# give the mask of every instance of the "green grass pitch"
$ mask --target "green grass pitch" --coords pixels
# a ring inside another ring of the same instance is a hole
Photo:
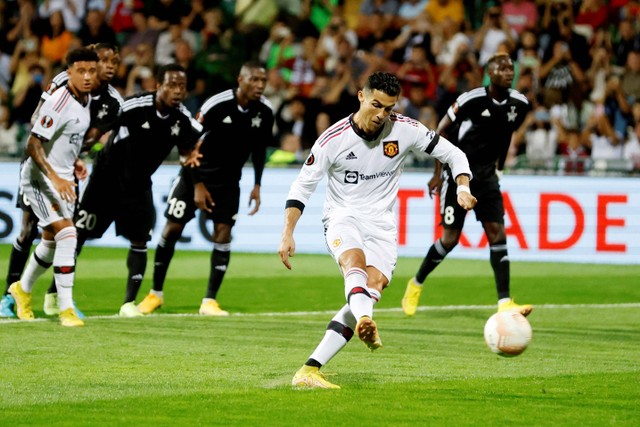
[[[327,255],[298,255],[292,259],[294,270],[284,269],[276,254],[234,254],[218,300],[232,315],[227,318],[204,318],[196,315],[208,278],[209,252],[177,252],[170,269],[165,289],[165,305],[157,314],[138,319],[114,318],[124,296],[126,250],[87,247],[78,261],[74,299],[89,317],[84,328],[62,328],[55,319],[26,322],[0,320],[0,426],[40,425],[45,426],[209,426],[423,426],[495,426],[499,425],[566,426],[640,425],[640,266],[616,266],[512,262],[512,293],[517,301],[535,304],[530,320],[534,340],[523,355],[506,360],[490,353],[481,335],[485,321],[495,309],[495,291],[489,261],[448,260],[429,278],[417,316],[406,318],[398,308],[406,284],[421,260],[401,257],[391,286],[386,290],[375,314],[385,347],[372,354],[356,338],[324,368],[341,390],[293,390],[288,383],[319,341],[333,313],[345,302],[338,268]],[[42,302],[51,274],[39,280],[34,292],[35,317],[43,320]],[[139,296],[140,301],[151,285],[153,255],[150,251],[147,275]],[[0,271],[5,275],[10,245],[0,246]]]

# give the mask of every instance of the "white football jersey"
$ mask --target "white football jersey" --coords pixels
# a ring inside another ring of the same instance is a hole
[[[90,96],[86,105],[82,105],[72,93],[66,85],[52,93],[41,107],[31,132],[41,140],[46,156],[47,161],[60,177],[67,180],[73,180],[74,172],[74,164],[80,152],[84,136],[90,125]],[[30,157],[26,162],[23,169],[33,177],[42,172]]]
[[[399,187],[399,179],[404,167],[404,160],[410,152],[426,152],[442,162],[450,165],[454,175],[465,174],[471,175],[468,162],[464,153],[447,140],[415,120],[393,112],[376,138],[368,141],[355,126],[351,116],[337,122],[323,133],[316,141],[309,156],[291,187],[288,198],[306,205],[317,185],[327,174],[328,186],[324,209],[325,220],[333,211],[349,210],[352,215],[376,216],[391,213],[396,200]]]

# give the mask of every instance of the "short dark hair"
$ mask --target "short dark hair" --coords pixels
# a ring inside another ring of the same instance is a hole
[[[93,61],[97,62],[99,59],[97,53],[90,49],[82,47],[84,48],[78,48],[70,51],[66,56],[66,60],[67,66],[70,66],[77,62],[86,61]]]
[[[398,96],[401,91],[401,86],[400,82],[396,76],[390,73],[384,72],[376,71],[369,76],[365,85],[365,89],[373,91],[374,90],[378,90],[385,93],[390,96]]]
[[[244,62],[241,67],[240,72],[241,74],[243,69],[251,70],[258,69],[265,69],[266,71],[266,66],[262,62],[255,60],[250,60],[245,62]]]
[[[170,63],[172,64],[167,64],[162,66],[158,69],[156,77],[156,81],[158,84],[162,84],[164,80],[165,74],[168,72],[174,72],[172,71],[186,73],[185,69],[181,65],[174,63]]]
[[[493,54],[488,60],[487,63],[487,67],[490,67],[495,64],[501,59],[510,59],[510,55],[508,53],[502,52],[501,52]]]
[[[104,49],[113,50],[115,54],[116,53],[119,53],[119,47],[111,43],[103,42],[97,42],[99,43],[92,44],[87,47],[91,49],[97,53],[99,51]]]

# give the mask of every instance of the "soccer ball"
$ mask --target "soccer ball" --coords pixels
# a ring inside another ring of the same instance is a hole
[[[493,314],[487,321],[484,328],[484,335],[485,341],[492,352],[504,357],[511,357],[519,355],[526,349],[530,342],[532,337],[532,329],[528,321],[523,315],[516,311],[506,311]]]

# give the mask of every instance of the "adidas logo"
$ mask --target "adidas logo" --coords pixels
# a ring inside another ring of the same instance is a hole
[[[346,160],[353,160],[357,159],[357,156],[352,152],[351,152],[347,155]]]
[[[230,116],[227,116],[222,122],[226,124],[228,124],[232,123],[232,118],[231,120]]]
[[[490,117],[491,115],[489,111],[487,110],[489,109],[485,109],[481,114],[481,116],[486,117]]]
[[[222,271],[226,271],[227,267],[226,265],[218,265],[214,267],[215,270]]]
[[[149,122],[146,122],[142,124],[141,127],[141,128],[146,129],[150,129],[150,127]]]
[[[135,281],[139,280],[142,281],[143,279],[143,275],[141,274],[137,274],[132,276],[131,275],[131,279]]]

